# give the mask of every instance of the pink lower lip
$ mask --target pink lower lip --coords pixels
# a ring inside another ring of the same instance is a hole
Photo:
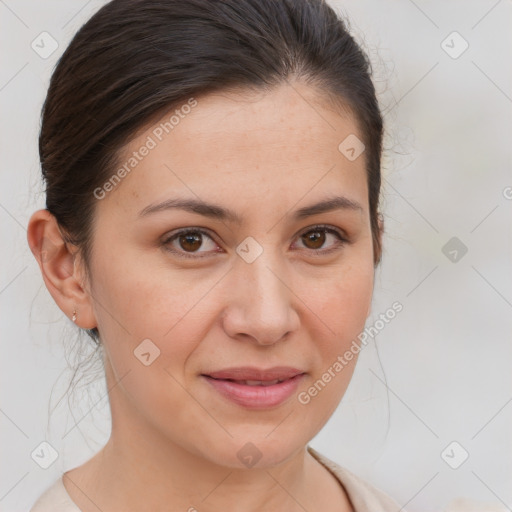
[[[296,391],[299,383],[306,374],[301,374],[294,377],[273,385],[267,386],[251,386],[227,380],[214,379],[208,376],[202,375],[219,393],[237,404],[247,408],[256,409],[275,407],[281,404],[291,396]]]

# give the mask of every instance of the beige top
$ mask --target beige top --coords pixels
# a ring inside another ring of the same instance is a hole
[[[405,512],[397,503],[381,490],[373,486],[354,474],[319,453],[309,446],[307,448],[310,454],[329,470],[337,479],[344,489],[350,501],[355,512]],[[81,512],[77,505],[73,502],[64,485],[61,477],[50,487],[43,493],[32,507],[29,512]]]

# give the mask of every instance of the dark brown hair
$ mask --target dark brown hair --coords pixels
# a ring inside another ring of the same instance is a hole
[[[364,143],[375,266],[380,262],[381,244],[378,226],[383,122],[371,76],[371,65],[368,58],[347,30],[346,24],[324,0],[113,0],[104,6],[81,27],[61,57],[53,73],[42,113],[39,149],[43,177],[46,185],[46,208],[54,215],[68,242],[77,245],[87,270],[90,256],[96,198],[93,191],[111,177],[121,150],[142,127],[190,97],[230,88],[269,89],[292,78],[302,80],[314,87],[331,101],[353,113]],[[99,332],[93,328],[88,333],[99,345]]]

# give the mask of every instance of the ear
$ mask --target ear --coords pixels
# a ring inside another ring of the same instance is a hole
[[[46,287],[59,307],[70,319],[73,315],[73,311],[77,311],[75,324],[84,329],[91,329],[98,326],[93,311],[92,298],[86,287],[86,282],[83,264],[78,256],[77,247],[65,241],[54,216],[46,208],[35,212],[30,218],[27,230],[27,240],[31,250],[39,264]]]

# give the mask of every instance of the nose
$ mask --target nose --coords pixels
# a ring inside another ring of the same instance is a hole
[[[250,264],[240,258],[236,263],[227,283],[228,289],[229,304],[224,308],[222,318],[224,331],[233,338],[251,340],[255,343],[262,345],[272,345],[290,335],[299,328],[300,320],[296,309],[301,300],[293,293],[288,271],[273,258],[266,255],[270,251],[265,251]]]

